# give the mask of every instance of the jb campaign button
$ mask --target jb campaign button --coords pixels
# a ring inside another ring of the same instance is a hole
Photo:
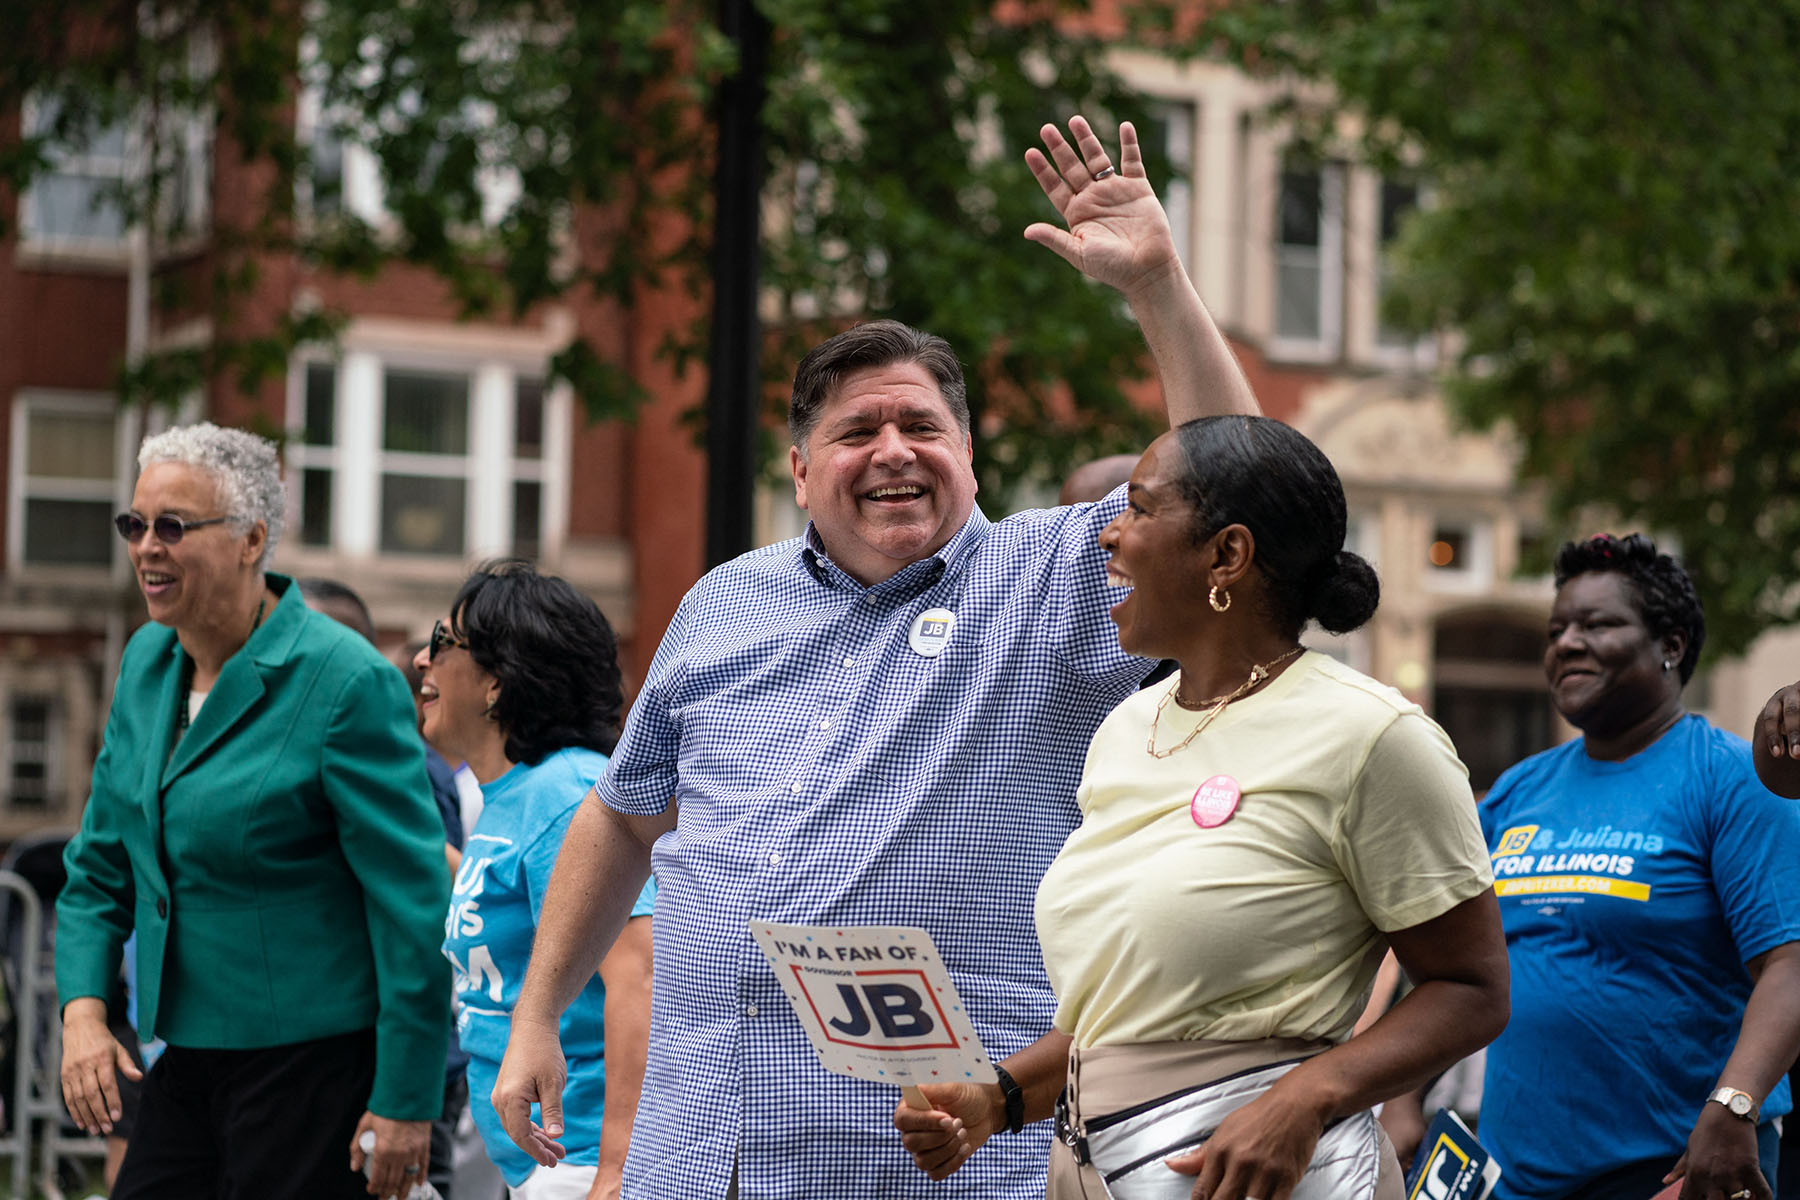
[[[914,618],[909,633],[909,644],[916,653],[924,657],[933,658],[941,654],[947,645],[956,619],[954,614],[946,608],[933,608],[924,611]]]

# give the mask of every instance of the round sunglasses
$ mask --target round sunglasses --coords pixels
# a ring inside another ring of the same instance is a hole
[[[172,514],[162,514],[149,521],[130,511],[115,516],[114,524],[120,536],[129,543],[136,543],[142,538],[147,530],[153,532],[158,540],[167,546],[179,543],[187,531],[221,523],[231,520],[230,515],[191,521],[186,521]]]

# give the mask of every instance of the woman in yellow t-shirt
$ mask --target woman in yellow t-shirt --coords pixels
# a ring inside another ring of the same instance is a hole
[[[1125,650],[1180,662],[1178,675],[1123,702],[1096,731],[1077,798],[1084,819],[1044,878],[1036,900],[1039,937],[1058,1002],[1054,1031],[1004,1062],[999,1084],[925,1087],[934,1112],[902,1108],[894,1118],[915,1161],[935,1178],[947,1176],[994,1133],[1055,1115],[1050,1197],[1204,1196],[1211,1200],[1381,1200],[1400,1196],[1399,1168],[1368,1107],[1423,1080],[1493,1039],[1507,1020],[1509,976],[1490,870],[1465,772],[1444,732],[1399,693],[1298,643],[1309,620],[1340,634],[1366,623],[1379,599],[1373,568],[1343,547],[1347,514],[1340,480],[1321,452],[1294,429],[1268,418],[1229,416],[1190,421],[1153,442],[1132,476],[1128,507],[1101,535],[1111,584],[1126,591],[1111,612]],[[1349,1037],[1388,946],[1417,986],[1363,1035]]]

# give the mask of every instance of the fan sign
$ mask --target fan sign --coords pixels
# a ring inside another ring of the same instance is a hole
[[[749,928],[773,969],[826,1070],[860,1079],[902,1086],[928,1083],[991,1082],[995,1073],[929,934],[923,929],[899,926],[792,926],[751,919]]]

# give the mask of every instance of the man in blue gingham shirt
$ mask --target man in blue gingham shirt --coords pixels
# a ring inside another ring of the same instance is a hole
[[[1079,818],[1073,797],[1091,732],[1149,667],[1118,649],[1097,535],[1126,503],[1123,488],[1096,504],[1023,513],[994,524],[975,509],[969,419],[959,365],[946,343],[894,322],[873,322],[828,340],[799,365],[790,415],[797,500],[813,517],[804,537],[745,555],[711,572],[687,594],[663,640],[609,769],[574,822],[555,872],[495,1102],[519,1144],[549,1163],[560,1123],[556,1017],[621,925],[630,893],[653,867],[659,888],[649,1061],[623,1186],[626,1197],[1042,1196],[1049,1125],[997,1140],[943,1184],[915,1169],[891,1125],[896,1089],[826,1073],[746,925],[753,918],[796,924],[910,924],[930,930],[987,1051],[999,1060],[1048,1031],[1055,1010],[1031,923],[1037,881]],[[1117,174],[1085,123],[1075,119],[1079,153],[1046,127],[1055,167],[1034,150],[1026,157],[1070,230],[1034,225],[1028,234],[1127,296],[1159,364],[1172,416],[1256,409],[1246,383],[1183,273],[1127,125]],[[542,1126],[529,1122],[530,1101],[545,1100]]]

